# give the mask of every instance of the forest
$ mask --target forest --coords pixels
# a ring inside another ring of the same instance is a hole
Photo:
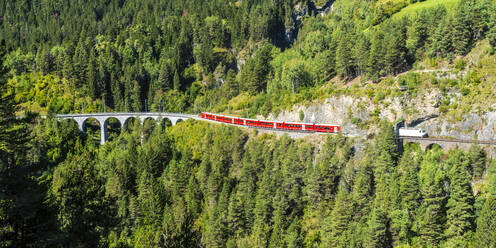
[[[380,132],[361,149],[357,149],[353,140],[339,135],[325,136],[318,143],[243,130],[239,128],[190,120],[165,129],[153,123],[132,126],[106,145],[99,147],[98,142],[79,130],[75,121],[37,120],[31,116],[20,119],[13,118],[15,108],[13,94],[2,84],[0,131],[0,247],[9,247],[493,247],[496,243],[496,190],[496,165],[477,144],[465,152],[461,150],[444,151],[437,146],[423,152],[417,144],[397,145],[391,124],[384,122]]]
[[[185,112],[243,110],[240,114],[247,116],[281,111],[299,102],[316,98],[321,87],[332,81],[329,91],[336,82],[330,79],[348,80],[358,76],[379,82],[384,76],[406,71],[423,59],[450,58],[468,53],[478,41],[486,39],[496,47],[496,6],[493,0],[464,0],[449,8],[439,4],[404,17],[395,17],[394,12],[409,1],[335,1],[328,15],[324,17],[312,10],[313,1],[280,0],[254,1],[213,0],[209,1],[187,0],[158,1],[154,0],[107,0],[75,1],[65,5],[61,1],[21,0],[17,1],[0,1],[0,40],[8,50],[4,63],[11,81],[19,92],[17,97],[26,103],[24,109],[43,113],[96,112],[103,111],[104,105],[108,111],[158,111]]]
[[[167,128],[152,121],[132,123],[101,146],[91,133],[81,132],[74,121],[56,121],[53,114],[109,111],[236,112],[244,117],[277,113],[298,103],[320,97],[321,91],[333,92],[334,88],[358,77],[376,84],[385,77],[406,72],[423,61],[453,61],[471,51],[479,42],[487,41],[494,51],[496,47],[496,3],[492,0],[458,0],[449,5],[438,4],[407,15],[399,11],[411,4],[433,1],[397,0],[341,0],[331,1],[291,0],[166,0],[90,0],[86,1],[38,0],[0,0],[0,247],[304,247],[310,248],[339,247],[496,247],[496,162],[476,143],[467,151],[456,149],[448,151],[436,146],[423,151],[416,143],[398,144],[391,122],[377,120],[378,130],[363,141],[341,135],[320,135],[312,139],[296,139],[233,127],[189,120]],[[456,84],[480,84],[481,77],[432,87],[452,87]],[[332,2],[332,10],[322,16],[317,7]],[[409,90],[419,86],[407,77],[404,82]]]

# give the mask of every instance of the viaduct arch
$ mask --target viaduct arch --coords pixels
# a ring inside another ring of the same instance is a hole
[[[100,126],[101,138],[100,142],[102,145],[107,141],[108,137],[108,133],[107,126],[109,119],[113,118],[117,119],[120,124],[122,129],[124,129],[127,123],[130,118],[135,118],[143,124],[145,120],[150,118],[156,121],[167,118],[171,123],[172,125],[176,125],[180,121],[193,118],[196,116],[191,115],[175,113],[146,112],[145,112],[141,113],[100,113],[78,114],[56,115],[56,118],[60,120],[67,119],[71,119],[77,122],[80,130],[84,132],[86,131],[86,121],[90,118],[96,119]]]

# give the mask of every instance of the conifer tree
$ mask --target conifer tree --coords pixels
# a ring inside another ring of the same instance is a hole
[[[99,88],[97,74],[97,70],[95,67],[95,55],[93,51],[90,54],[90,56],[89,61],[86,70],[86,74],[85,76],[86,80],[85,85],[87,88],[87,92],[89,96],[93,99],[96,99],[100,97],[99,92],[101,89]]]
[[[28,112],[25,118],[17,118],[15,113],[19,108],[15,100],[15,92],[12,86],[7,82],[6,75],[6,71],[3,66],[5,50],[5,45],[3,41],[0,44],[0,186],[0,246],[10,247],[16,247],[27,246],[29,242],[33,242],[29,236],[29,232],[32,232],[29,222],[36,218],[36,211],[41,211],[40,206],[33,205],[33,202],[40,204],[41,199],[37,199],[38,195],[32,189],[32,171],[35,168],[30,167],[24,158],[29,146],[29,142],[31,138],[30,124],[32,117]],[[32,197],[27,197],[28,192]]]
[[[292,248],[296,248],[301,247],[303,246],[301,228],[301,221],[299,217],[295,217],[292,222],[289,226],[285,233],[285,237],[284,239],[285,243],[285,247]]]
[[[447,205],[447,228],[445,232],[449,244],[451,242],[460,244],[466,241],[467,234],[473,230],[474,212],[473,204],[474,202],[473,193],[471,183],[472,182],[468,167],[469,160],[458,150],[453,153],[447,162],[450,167],[448,175],[450,183],[450,194]]]
[[[493,162],[489,168],[488,177],[488,184],[487,195],[483,206],[479,216],[476,223],[477,225],[476,231],[472,240],[474,247],[496,247],[496,167]]]
[[[175,91],[176,90],[180,90],[181,86],[179,75],[177,69],[174,74],[173,83]]]
[[[359,166],[355,180],[353,184],[353,192],[352,196],[354,207],[354,216],[356,220],[360,220],[369,214],[371,207],[371,203],[373,188],[373,178],[371,165],[371,161],[366,160],[361,164]]]
[[[244,233],[246,226],[244,209],[242,203],[241,195],[237,189],[235,194],[231,194],[228,211],[227,222],[229,230],[233,233],[233,235],[235,238],[242,235]]]
[[[456,36],[452,36],[451,17],[447,17],[442,19],[442,21],[438,24],[437,28],[434,33],[430,38],[430,48],[428,52],[429,56],[433,57],[440,56],[446,56],[450,52],[452,52],[452,42],[451,38]]]
[[[381,30],[374,30],[370,43],[370,47],[369,58],[367,65],[367,71],[370,76],[374,79],[376,79],[384,73],[383,69],[385,52],[384,35]]]
[[[348,192],[344,189],[340,188],[337,194],[334,206],[330,216],[325,219],[323,226],[321,230],[321,237],[322,243],[321,247],[347,247],[349,243],[349,237],[345,233],[349,226],[352,216],[351,200]]]
[[[477,229],[474,236],[473,241],[474,247],[496,247],[496,198],[491,194],[486,200],[483,207],[479,217],[477,221]]]
[[[419,162],[421,155],[421,151],[415,146],[411,146],[406,148],[405,152],[404,152],[400,162],[400,170],[402,170],[402,174],[400,180],[401,213],[406,213],[407,222],[407,226],[401,226],[400,235],[400,239],[403,241],[407,241],[415,235],[413,232],[412,227],[417,210],[420,204],[420,190],[418,178],[419,168]]]
[[[443,237],[443,227],[445,223],[445,214],[444,207],[446,195],[443,186],[445,178],[445,175],[439,162],[442,152],[438,150],[428,152],[421,164],[421,168],[419,174],[420,190],[422,194],[423,201],[419,209],[420,210],[416,218],[418,223],[417,232],[419,233],[422,244],[428,246],[437,246]]]
[[[164,90],[169,89],[171,88],[170,81],[170,77],[171,71],[170,73],[169,67],[166,61],[162,61],[161,64],[158,81],[159,81],[159,89]]]
[[[496,25],[493,24],[489,31],[487,35],[490,45],[491,43],[492,48],[496,50]],[[496,22],[492,22],[495,23],[496,23]]]
[[[471,171],[472,176],[478,178],[482,177],[485,171],[486,167],[486,156],[484,150],[478,145],[472,145],[469,150],[468,154],[469,164],[470,162],[469,168]]]
[[[456,11],[453,22],[452,40],[453,48],[455,53],[461,55],[465,55],[468,51],[469,47],[471,43],[471,25],[469,12],[471,7],[471,0],[461,1]]]
[[[364,247],[372,248],[391,247],[390,235],[388,232],[388,219],[386,214],[384,210],[384,206],[381,206],[380,203],[376,201],[369,220],[368,223],[368,228],[367,239]]]
[[[353,59],[354,57],[352,53],[352,38],[350,32],[352,32],[349,28],[341,31],[339,37],[338,44],[336,52],[336,69],[338,73],[342,78],[351,77],[355,76],[355,66],[356,68],[355,62]]]

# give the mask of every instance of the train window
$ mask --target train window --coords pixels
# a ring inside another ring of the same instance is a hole
[[[267,122],[260,122],[261,125],[273,125],[273,123]]]
[[[301,128],[301,125],[295,124],[286,124],[286,127],[299,128]]]

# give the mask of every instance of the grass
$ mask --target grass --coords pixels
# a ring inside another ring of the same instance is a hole
[[[426,0],[428,1],[419,2],[409,5],[397,13],[392,16],[392,18],[401,18],[415,13],[423,9],[425,9],[435,7],[441,4],[445,6],[447,8],[451,8],[455,6],[461,1],[459,0]]]

